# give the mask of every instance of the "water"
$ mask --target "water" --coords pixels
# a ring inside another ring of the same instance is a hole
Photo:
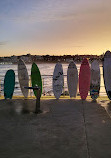
[[[52,88],[52,77],[55,65],[54,63],[43,63],[41,64],[37,64],[40,70],[42,76],[43,84],[43,95],[53,95]],[[17,96],[22,96],[22,93],[19,85],[18,76],[17,65],[7,64],[5,65],[0,65],[0,79],[1,91],[2,89],[1,93],[3,96],[3,91],[4,77],[7,70],[12,69],[14,70],[16,76],[15,83],[16,81],[15,86],[14,95]],[[62,64],[63,68],[64,76],[65,74],[64,79],[64,91],[65,91],[69,90],[67,88],[67,75],[66,77],[67,73],[68,63],[64,64]],[[105,89],[104,87],[103,74],[103,70],[102,66],[100,66],[101,80],[101,82],[100,87],[101,85],[100,91],[100,95],[106,95]],[[27,64],[26,67],[27,67],[29,76],[31,75],[31,64]],[[80,64],[76,64],[78,71],[79,74]],[[29,93],[29,95],[33,96],[31,95],[33,95],[32,89]]]

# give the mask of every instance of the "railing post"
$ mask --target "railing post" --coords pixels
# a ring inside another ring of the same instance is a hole
[[[29,76],[29,87],[31,87],[31,76]],[[29,89],[30,97],[32,97],[32,89]]]
[[[40,108],[40,101],[41,93],[41,89],[39,87],[37,90],[36,103],[35,113],[38,114],[38,113],[42,113],[41,109]]]
[[[37,113],[42,113],[42,110],[40,110],[40,102],[41,92],[41,88],[37,86],[33,87],[23,87],[27,89],[32,89],[36,91],[37,92],[36,97],[36,103],[35,112],[33,113],[39,114]]]
[[[0,98],[1,96],[1,79],[0,81]]]

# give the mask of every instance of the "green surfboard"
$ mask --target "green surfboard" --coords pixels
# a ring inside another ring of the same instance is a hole
[[[4,96],[6,100],[7,98],[12,99],[13,94],[15,85],[15,75],[14,71],[10,69],[10,70],[7,71],[5,75],[4,82]]]
[[[32,64],[31,73],[31,79],[32,87],[33,87],[37,86],[41,88],[41,95],[42,93],[42,80],[40,72],[38,66],[34,63]],[[35,96],[37,97],[37,91],[35,90],[33,90]]]

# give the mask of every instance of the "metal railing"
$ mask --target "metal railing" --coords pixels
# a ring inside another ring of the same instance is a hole
[[[42,95],[45,96],[53,96],[52,81],[53,75],[42,75],[43,88]],[[21,91],[18,79],[18,77],[16,74],[15,78],[16,78],[15,82],[15,86],[14,93],[13,95],[16,96],[21,96],[23,95]],[[101,74],[101,78],[100,91],[100,96],[106,96],[106,92],[104,86],[103,74]],[[62,95],[64,96],[66,95],[70,95],[68,94],[67,79],[67,75],[64,75],[64,84],[63,91]],[[0,76],[0,95],[4,95],[4,76]],[[30,97],[34,96],[33,91],[34,90],[29,90],[29,95]],[[31,86],[31,78],[29,75],[29,86]],[[79,89],[77,92],[77,95],[79,95]],[[90,95],[89,93],[88,95]]]
[[[43,96],[46,95],[50,96],[51,94],[53,97],[54,93],[53,95],[52,83],[52,79],[53,75],[42,75],[43,87],[43,91],[42,91],[43,93],[42,94]],[[22,96],[22,94],[19,83],[18,79],[17,70],[16,72],[15,79],[16,77],[15,83],[14,96]],[[101,78],[100,89],[100,96],[103,95],[101,96],[106,96],[106,93],[104,85],[103,74],[102,65],[100,65]],[[4,95],[4,78],[5,74],[4,75],[0,75],[0,94],[3,95]],[[61,95],[68,95],[67,79],[67,75],[64,75],[64,81],[63,94]],[[29,90],[29,96],[33,96],[34,94],[33,95],[33,90]],[[31,78],[29,75],[29,86],[31,86]],[[79,76],[80,64],[78,68],[77,66],[78,72],[78,74]],[[79,89],[77,92],[77,95],[79,95]],[[5,73],[5,71],[3,72]]]

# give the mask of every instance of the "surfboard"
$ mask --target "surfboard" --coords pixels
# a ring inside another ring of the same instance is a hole
[[[32,64],[31,73],[31,79],[32,87],[38,86],[41,90],[41,95],[42,93],[42,80],[40,71],[38,67],[35,63]],[[33,90],[35,96],[37,97],[37,91],[35,90]]]
[[[21,90],[25,98],[29,97],[28,96],[28,89],[27,89],[23,87],[28,87],[29,85],[29,78],[27,69],[25,64],[23,60],[19,59],[18,64],[18,78]]]
[[[15,85],[15,74],[13,70],[11,69],[7,71],[4,78],[4,98],[7,99],[7,98],[12,99],[13,94]]]
[[[79,78],[79,91],[81,98],[81,99],[85,100],[88,94],[88,92],[90,89],[90,77],[91,73],[90,72],[90,68],[88,60],[85,58],[84,58],[82,62],[80,67]]]
[[[76,97],[77,91],[78,77],[78,71],[76,66],[74,62],[72,60],[69,64],[67,71],[67,81],[68,89],[70,97]]]
[[[107,51],[104,56],[103,68],[103,72],[104,82],[106,92],[109,99],[111,100],[111,52],[109,51]]]
[[[57,63],[55,66],[55,68],[53,74],[53,92],[56,99],[59,99],[62,93],[63,88],[64,84],[63,70],[62,65],[61,63]]]
[[[100,89],[100,71],[99,64],[97,60],[94,60],[91,64],[91,73],[90,88],[90,95],[93,100],[96,100],[98,98]]]

